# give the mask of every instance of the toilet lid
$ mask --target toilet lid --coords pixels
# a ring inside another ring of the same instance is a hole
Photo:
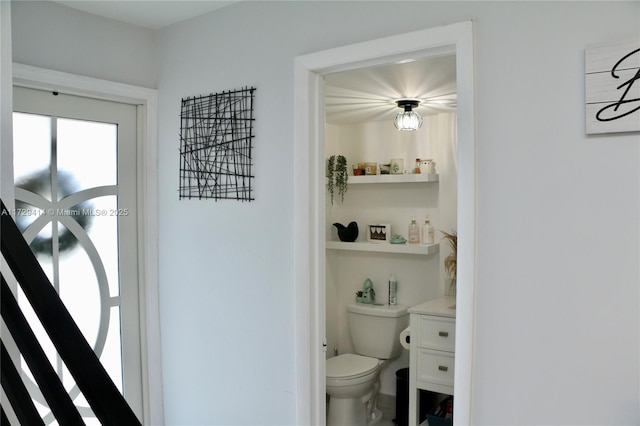
[[[353,354],[344,354],[331,358],[326,361],[326,376],[330,378],[339,378],[358,377],[368,374],[373,371],[378,367],[379,359]]]

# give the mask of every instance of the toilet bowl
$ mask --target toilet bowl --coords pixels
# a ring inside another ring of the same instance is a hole
[[[382,420],[382,412],[377,407],[377,398],[380,387],[380,371],[385,361],[397,358],[403,350],[399,340],[400,332],[408,326],[408,307],[399,305],[367,305],[356,303],[347,305],[348,325],[356,353],[346,353],[326,360],[326,391],[330,398],[327,417],[327,426],[370,426]]]
[[[326,360],[326,391],[330,398],[330,405],[327,420],[327,425],[342,425],[365,426],[372,424],[369,402],[372,398],[379,376],[381,363],[378,359],[354,354],[345,354]]]

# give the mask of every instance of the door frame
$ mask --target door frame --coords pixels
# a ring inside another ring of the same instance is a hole
[[[68,94],[135,105],[137,109],[138,132],[137,137],[138,235],[139,287],[142,369],[143,424],[164,424],[161,352],[159,318],[158,261],[158,238],[157,135],[157,90],[45,69],[21,64],[13,63],[13,85],[35,89],[50,90]]]
[[[325,336],[325,245],[324,109],[323,74],[394,62],[414,56],[424,57],[456,53],[458,105],[458,261],[455,376],[455,424],[470,424],[472,404],[472,384],[474,360],[474,335],[476,264],[476,190],[473,21],[459,23],[363,42],[296,57],[294,67],[295,92],[294,107],[294,177],[294,269],[296,312],[296,424],[325,425],[325,360],[323,343]]]

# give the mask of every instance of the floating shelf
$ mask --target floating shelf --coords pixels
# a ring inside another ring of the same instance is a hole
[[[388,174],[383,175],[375,175],[353,176],[348,176],[348,184],[362,184],[385,183],[407,183],[430,182],[435,182],[439,181],[439,174],[400,174],[396,175]]]
[[[401,244],[379,243],[353,242],[327,241],[326,244],[326,249],[337,250],[364,251],[369,252],[395,253],[402,254],[408,254],[428,255],[440,252],[439,251],[439,243],[429,245],[417,244]]]

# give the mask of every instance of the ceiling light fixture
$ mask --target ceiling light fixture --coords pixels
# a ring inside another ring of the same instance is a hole
[[[403,99],[396,102],[398,107],[404,109],[404,111],[397,114],[394,120],[394,124],[397,129],[403,131],[411,131],[416,130],[421,127],[423,120],[420,114],[411,110],[419,105],[419,101],[411,99]]]

